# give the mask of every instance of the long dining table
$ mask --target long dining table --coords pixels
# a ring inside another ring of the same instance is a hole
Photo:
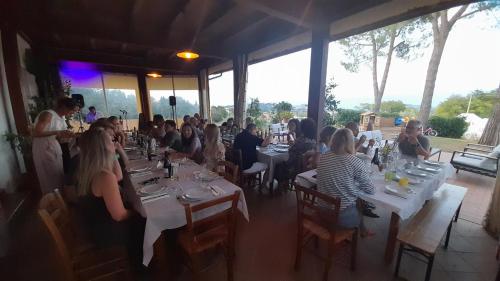
[[[166,178],[160,160],[154,158],[150,161],[140,153],[132,147],[127,153],[131,159],[125,169],[123,193],[126,201],[130,203],[137,212],[146,219],[143,247],[143,264],[147,266],[152,259],[154,251],[153,246],[164,230],[171,229],[176,229],[186,225],[185,209],[183,205],[186,201],[182,200],[182,196],[188,194],[196,194],[197,201],[189,204],[197,204],[231,194],[237,191],[241,191],[238,204],[238,208],[248,222],[249,216],[245,198],[241,188],[219,176],[215,176],[209,180],[199,180],[199,173],[204,171],[203,167],[188,159],[179,159],[173,161],[177,171],[174,177]],[[230,202],[192,214],[194,221],[198,220],[230,208]],[[145,192],[146,188],[161,191],[150,193]]]
[[[406,177],[410,179],[409,191],[404,196],[391,194],[390,190],[394,190],[404,192],[398,187],[398,183],[394,181],[389,182],[385,181],[384,173],[378,171],[377,166],[371,166],[371,175],[372,181],[375,187],[375,194],[369,194],[362,192],[358,193],[359,198],[375,205],[377,209],[384,209],[390,211],[391,214],[384,258],[388,262],[392,261],[396,244],[396,240],[401,221],[406,220],[414,215],[422,208],[426,201],[431,199],[434,193],[445,181],[453,172],[453,167],[448,163],[439,162],[439,170],[433,173],[423,171],[414,167],[410,169],[415,174],[421,171],[421,175],[425,174],[427,176],[417,176],[409,175],[406,171],[409,169],[403,169],[397,171],[397,175],[401,177]],[[305,187],[312,188],[316,186],[317,180],[317,170],[310,170],[298,175],[296,179],[297,184]],[[422,163],[418,167],[436,167],[436,165],[429,166]]]

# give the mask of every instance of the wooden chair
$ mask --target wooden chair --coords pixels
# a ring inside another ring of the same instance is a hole
[[[128,260],[126,251],[121,248],[113,248],[102,250],[96,250],[92,244],[84,243],[80,245],[75,231],[75,227],[64,200],[58,192],[45,194],[40,201],[38,213],[40,217],[50,234],[56,246],[57,253],[59,260],[62,264],[61,271],[66,280],[92,280],[98,276],[105,277],[116,271],[119,276],[128,272]],[[110,279],[101,279],[105,281]]]
[[[356,253],[358,232],[358,228],[350,229],[342,229],[337,227],[337,223],[339,215],[340,202],[340,198],[335,198],[311,189],[305,188],[299,185],[295,184],[297,202],[298,220],[297,248],[295,264],[295,270],[299,270],[302,252],[302,248],[313,238],[318,238],[327,241],[328,245],[328,252],[323,277],[324,281],[328,280],[328,276],[331,265],[334,252],[346,241],[350,241],[351,245],[351,257],[350,264],[351,270],[354,270],[356,265]],[[328,208],[318,205],[319,198]]]
[[[224,167],[224,171],[223,175],[225,179],[231,182],[236,185],[238,185],[239,173],[239,166],[229,161],[219,161],[218,164],[219,167]]]
[[[227,264],[227,280],[233,280],[233,261],[235,249],[235,241],[236,219],[237,205],[241,191],[237,191],[233,194],[196,205],[192,206],[188,204],[184,204],[187,223],[186,227],[179,235],[178,241],[188,262],[188,265],[194,273],[194,279],[199,280],[200,269],[197,262],[196,255],[209,249],[223,246]],[[193,221],[193,213],[201,211],[216,206],[231,202],[231,207],[223,211],[216,214],[197,221]]]
[[[261,162],[262,168],[250,172],[242,170],[240,174],[241,179],[240,183],[242,187],[249,186],[254,187],[255,185],[255,180],[257,180],[257,183],[260,189],[262,185],[262,177],[263,179],[262,173],[266,171],[267,169],[267,165]],[[242,158],[242,151],[239,149],[233,149],[233,163],[234,163],[240,167],[242,167]]]
[[[57,222],[62,217],[60,212],[54,212],[50,214],[46,209],[39,209],[38,212],[39,216],[49,232],[56,246],[56,252],[60,266],[58,267],[61,271],[60,273],[64,280],[74,281],[81,280],[98,280],[102,281],[107,280],[132,280],[129,274],[128,265],[128,261],[122,258],[118,258],[99,263],[93,263],[88,260],[81,259],[76,262],[73,259],[62,235]]]

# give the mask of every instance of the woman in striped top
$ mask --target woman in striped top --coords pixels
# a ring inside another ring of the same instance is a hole
[[[364,192],[370,194],[374,194],[374,186],[370,178],[364,162],[355,156],[353,137],[352,131],[348,129],[338,129],[332,137],[330,144],[331,151],[320,156],[319,164],[317,170],[317,186],[319,191],[330,196],[341,198],[341,204],[338,225],[342,227],[349,228],[358,227],[361,222],[361,215],[356,205],[359,192]],[[363,233],[363,226],[361,225],[361,230]]]

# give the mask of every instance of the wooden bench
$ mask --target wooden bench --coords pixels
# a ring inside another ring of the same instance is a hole
[[[458,218],[462,202],[467,191],[466,188],[445,183],[424,206],[411,220],[405,228],[398,234],[397,239],[400,243],[395,272],[395,276],[398,277],[400,262],[404,251],[418,253],[427,259],[427,267],[425,279],[426,281],[430,279],[431,272],[435,253],[444,235],[446,234],[444,248],[446,249],[448,245],[453,220],[456,222]]]

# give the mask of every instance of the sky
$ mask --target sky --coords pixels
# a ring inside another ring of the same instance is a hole
[[[465,95],[475,90],[492,90],[498,87],[500,80],[500,27],[498,23],[500,19],[500,11],[488,13],[481,12],[469,19],[461,19],[454,26],[448,38],[439,68],[433,100],[433,106],[437,105],[453,94]],[[282,101],[287,101],[295,105],[307,103],[310,56],[310,49],[301,51],[255,64],[249,66],[247,90],[247,98],[259,98],[260,102],[276,103]],[[358,73],[351,73],[345,70],[340,62],[344,60],[344,55],[337,42],[330,42],[327,70],[327,80],[333,77],[338,86],[334,89],[334,93],[341,103],[340,108],[353,108],[362,103],[373,103],[373,94],[371,70],[368,66],[362,66]],[[432,41],[428,48],[423,50],[422,55],[410,61],[405,61],[394,57],[392,63],[383,100],[400,100],[407,104],[420,105],[424,86],[427,67],[432,49]],[[233,91],[232,72],[225,72],[221,77],[210,80],[210,99],[211,105],[233,105]],[[383,65],[379,63],[379,73],[382,74]]]

